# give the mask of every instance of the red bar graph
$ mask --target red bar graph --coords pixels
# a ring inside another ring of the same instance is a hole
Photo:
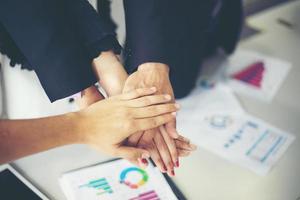
[[[264,63],[262,61],[258,61],[256,62],[251,64],[242,70],[235,73],[231,76],[232,78],[237,80],[242,81],[255,87],[260,88],[263,80],[263,77],[265,69]]]
[[[151,190],[151,191],[143,193],[136,197],[129,199],[130,200],[160,200],[160,199],[154,190]]]

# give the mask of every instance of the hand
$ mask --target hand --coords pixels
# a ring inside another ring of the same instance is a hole
[[[181,157],[185,157],[190,155],[191,151],[193,151],[197,150],[197,146],[194,144],[190,143],[190,140],[189,139],[184,137],[180,135],[179,136],[176,140],[175,138],[175,142],[178,152],[178,156]]]
[[[92,65],[93,69],[101,87],[105,90],[107,96],[112,96],[116,95],[121,94],[125,81],[128,76],[126,72],[117,55],[116,55],[111,51],[101,52],[101,54],[93,60]],[[79,109],[83,109],[87,107],[91,104],[104,99],[104,97],[95,86],[91,86],[81,92],[81,97],[76,99]]]
[[[142,136],[137,133],[131,136],[126,143],[127,146],[134,147],[142,148],[147,150],[155,163],[162,172],[167,172],[171,176],[175,175],[172,164],[170,158],[172,156],[167,153],[173,154],[176,159],[177,153],[181,157],[189,155],[190,153],[195,147],[190,144],[188,140],[180,136],[180,139],[176,140],[176,142],[167,134],[162,134],[163,136],[162,138],[161,133],[153,140],[153,135],[146,132]],[[100,100],[103,100],[104,98],[95,86],[92,86],[82,91],[81,96],[77,103],[78,103],[80,109],[85,108],[94,103]],[[140,161],[142,160],[133,160],[132,158],[131,162],[135,164],[143,167],[148,164],[146,160]],[[179,160],[176,161],[175,166],[179,167]],[[160,153],[158,150],[159,148],[161,151],[162,157],[161,159]],[[168,96],[166,96],[166,99],[172,99]],[[167,162],[169,164],[163,164]],[[164,161],[162,161],[163,157]]]
[[[141,65],[140,65],[137,71],[130,75],[126,81],[125,84],[123,91],[130,91],[130,90],[138,88],[151,87],[153,86],[157,88],[157,93],[160,94],[169,94],[174,102],[175,99],[172,86],[171,85],[169,77],[169,68],[167,65],[160,63],[146,63]],[[175,120],[171,122],[170,122],[165,125],[166,130],[173,138],[177,138],[179,135],[176,130],[176,120]]]
[[[173,154],[175,153],[174,157],[176,158],[178,150],[178,156],[181,157],[189,155],[191,151],[195,149],[195,146],[189,143],[189,140],[181,136],[174,141],[164,130],[163,134],[159,133],[153,140],[153,135],[146,132],[141,136],[141,135],[137,133],[131,136],[126,143],[127,146],[141,148],[147,150],[150,154],[150,156],[157,166],[162,172],[167,172],[171,176],[175,175],[171,161],[171,155],[168,155],[168,153]],[[91,87],[84,90],[81,95],[82,95],[78,102],[80,109],[82,109],[100,100],[103,100],[104,98],[99,92],[95,86],[91,86]],[[131,162],[142,167],[146,166],[148,164],[146,160],[137,160],[131,159]],[[179,159],[175,164],[176,167],[179,167]],[[170,99],[170,97],[168,96],[165,98]],[[162,150],[160,151],[159,153],[158,149]],[[160,152],[161,152],[162,156],[160,156]]]
[[[150,156],[156,165],[163,173],[167,172],[169,176],[174,176],[175,174],[173,167],[173,164],[171,158],[171,154],[175,152],[177,157],[177,152],[179,157],[184,157],[189,155],[192,151],[196,150],[196,146],[190,143],[188,139],[182,136],[180,136],[175,140],[168,135],[164,129],[162,125],[160,128],[160,132],[158,133],[153,132],[153,129],[149,131],[141,132],[142,136],[138,133],[137,133],[129,137],[126,143],[127,145],[139,148],[142,148],[146,150],[150,153]],[[175,164],[176,167],[179,167],[179,159]],[[143,163],[146,165],[149,163]]]
[[[153,95],[157,90],[144,88],[145,89],[138,89],[131,92],[106,99],[93,104],[90,106],[76,113],[79,122],[76,128],[78,137],[82,143],[87,144],[114,156],[118,156],[133,161],[139,160],[140,162],[144,161],[140,159],[149,157],[149,154],[146,150],[123,146],[124,140],[133,133],[150,129],[157,127],[174,119],[174,115],[172,113],[178,110],[178,106],[173,103],[167,103],[171,99],[166,99],[164,95]]]
[[[129,146],[136,146],[139,140],[141,141],[144,147],[151,151],[151,156],[153,160],[163,173],[167,171],[169,175],[174,175],[174,166],[179,166],[178,154],[176,146],[173,140],[169,136],[170,133],[174,138],[179,137],[175,127],[175,118],[173,121],[163,126],[158,129],[149,130],[144,133],[140,132],[133,135],[129,137],[128,142]],[[140,66],[137,72],[133,73],[126,81],[123,91],[129,91],[136,88],[154,86],[158,88],[158,93],[163,93],[170,94],[170,99],[174,100],[173,90],[170,83],[169,76],[169,71],[168,66],[158,63],[147,63]]]

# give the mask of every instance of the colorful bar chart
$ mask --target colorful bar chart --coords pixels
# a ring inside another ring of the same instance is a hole
[[[262,61],[258,61],[256,62],[251,64],[245,68],[238,72],[233,74],[231,77],[234,79],[236,79],[244,82],[258,88],[261,88],[263,78],[263,74],[265,70],[265,67],[263,62]]]
[[[143,193],[136,197],[129,199],[130,200],[158,200],[160,199],[154,190],[151,190],[151,191]]]
[[[106,178],[101,178],[99,179],[93,180],[86,184],[78,186],[80,187],[78,188],[95,188],[93,189],[97,190],[97,195],[101,195],[107,193],[113,193],[113,189],[112,191],[111,187],[107,181]]]

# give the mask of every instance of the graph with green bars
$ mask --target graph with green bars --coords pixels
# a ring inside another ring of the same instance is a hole
[[[97,190],[98,192],[95,194],[100,195],[107,193],[113,193],[113,191],[111,187],[106,179],[107,178],[102,178],[98,179],[89,181],[87,184],[80,185],[79,188],[93,188]]]

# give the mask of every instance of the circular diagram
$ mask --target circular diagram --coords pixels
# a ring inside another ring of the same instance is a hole
[[[141,186],[145,184],[148,180],[149,178],[147,172],[139,168],[135,167],[131,167],[123,170],[120,175],[120,183],[126,185],[132,189],[136,189]],[[132,181],[128,179],[128,174],[130,174],[131,173],[136,173],[141,176],[140,180],[135,182]]]
[[[219,129],[224,129],[231,125],[233,121],[231,117],[230,116],[222,115],[215,115],[208,117],[207,120],[209,124],[212,128]]]

